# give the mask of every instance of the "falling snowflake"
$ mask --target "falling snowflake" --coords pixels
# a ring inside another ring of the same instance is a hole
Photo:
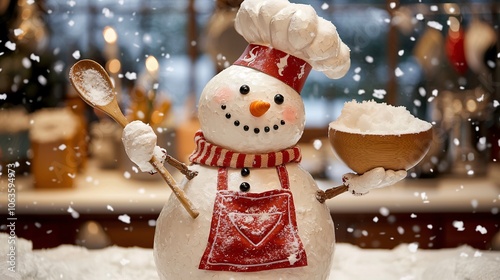
[[[24,33],[24,31],[22,29],[18,28],[14,30],[14,35],[17,36],[18,36]]]
[[[40,57],[36,55],[33,53],[30,55],[30,59],[37,62],[40,62]]]
[[[134,72],[126,72],[125,77],[130,80],[136,80],[137,78],[137,74]]]
[[[106,18],[112,18],[114,15],[112,11],[107,8],[103,8],[102,13]]]
[[[479,232],[484,235],[485,234],[487,233],[487,229],[484,227],[480,225],[477,225],[475,231]]]
[[[41,85],[45,85],[47,84],[47,80],[44,76],[40,75],[39,77],[38,75],[38,81]]]
[[[313,142],[313,146],[315,150],[320,150],[322,146],[322,141],[318,139],[315,139]]]
[[[471,205],[473,208],[477,208],[478,206],[478,201],[476,199],[472,199],[474,200],[471,200]]]
[[[426,192],[422,192],[421,194],[420,192],[420,198],[422,199],[423,203],[429,203],[429,200],[427,196]]]
[[[398,225],[397,230],[400,235],[403,235],[405,232],[404,228],[400,226],[399,227]]]
[[[434,21],[430,21],[426,24],[430,27],[436,29],[440,31],[443,29],[443,25],[438,22]]]
[[[496,66],[496,65],[495,61],[489,60],[487,60],[486,63],[487,64],[489,68],[495,68]]]
[[[71,216],[75,219],[79,218],[79,213],[76,211],[70,206],[68,206],[67,212],[71,214]]]
[[[382,207],[379,209],[379,213],[383,216],[388,216],[390,213],[389,209],[386,207]]]
[[[400,77],[404,75],[404,73],[398,66],[395,70],[395,75],[396,77]]]
[[[77,51],[73,52],[72,56],[74,57],[72,58],[79,59],[80,59],[81,55],[79,50],[75,50]]]
[[[122,215],[121,215],[117,218],[122,222],[128,224],[130,224],[130,216],[126,215],[128,214],[124,214]]]
[[[107,205],[107,210],[112,211],[114,211],[114,209],[111,205]]]
[[[5,47],[12,51],[14,51],[16,48],[16,44],[10,41],[8,41],[5,43]]]
[[[418,91],[420,96],[423,97],[427,96],[426,95],[426,89],[422,87],[419,87]]]
[[[54,71],[60,73],[64,70],[64,62],[61,61],[57,61],[54,65]]]
[[[385,97],[386,93],[387,92],[383,89],[374,89],[373,96],[374,97],[379,99],[383,99]]]
[[[21,61],[21,65],[22,64],[24,68],[28,69],[31,68],[31,62],[28,58],[24,57]]]
[[[465,230],[464,226],[464,222],[462,221],[453,221],[453,228],[454,226],[457,230],[458,231],[463,231]]]

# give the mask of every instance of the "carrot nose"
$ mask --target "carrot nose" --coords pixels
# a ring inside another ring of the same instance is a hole
[[[256,117],[259,117],[266,113],[267,111],[270,107],[270,103],[264,101],[258,100],[251,102],[250,107],[251,108],[249,108],[252,115]]]

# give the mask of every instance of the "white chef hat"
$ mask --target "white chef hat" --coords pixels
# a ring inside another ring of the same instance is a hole
[[[250,67],[270,75],[284,82],[300,93],[311,68],[322,72],[329,78],[336,79],[344,76],[350,66],[350,50],[341,40],[333,24],[317,15],[315,10],[309,5],[291,3],[286,0],[244,0],[235,18],[235,28],[246,40],[250,44],[241,56],[234,64]]]

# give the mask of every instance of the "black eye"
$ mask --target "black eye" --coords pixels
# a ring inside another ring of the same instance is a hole
[[[240,88],[240,93],[243,94],[248,94],[250,90],[249,86],[247,85],[242,85]]]
[[[284,97],[280,94],[276,94],[274,98],[275,103],[278,104],[282,104],[284,101]]]

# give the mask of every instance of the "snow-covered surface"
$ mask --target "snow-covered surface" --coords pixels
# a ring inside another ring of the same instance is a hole
[[[500,252],[493,252],[481,251],[465,246],[450,249],[432,250],[425,250],[419,249],[413,244],[403,244],[391,250],[375,249],[361,249],[349,244],[340,243],[336,245],[336,250],[331,272],[330,279],[340,280],[345,279],[386,279],[478,279],[485,280],[496,279],[500,273]],[[143,279],[151,280],[158,279],[154,262],[152,249],[138,248],[109,247],[104,249],[90,250],[78,246],[64,245],[53,249],[37,250],[32,250],[30,241],[18,238],[17,245],[16,273],[9,272],[5,253],[0,254],[0,279],[116,279],[125,280],[132,279],[136,280]],[[8,236],[2,233],[0,237],[0,248],[2,252],[7,252]]]
[[[416,133],[430,129],[433,126],[427,122],[414,117],[404,106],[394,106],[384,103],[380,103],[372,100],[368,101],[357,102],[355,100],[345,103],[340,115],[336,120],[330,123],[330,127],[345,132],[366,134],[385,135],[395,135],[412,133]]]

